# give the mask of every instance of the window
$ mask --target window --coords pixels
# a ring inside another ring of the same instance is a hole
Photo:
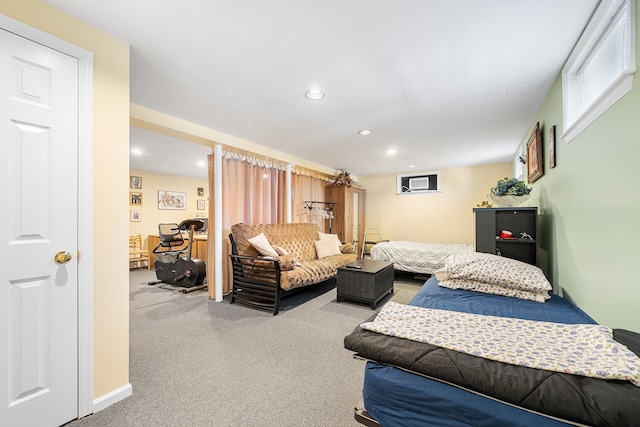
[[[564,120],[564,130],[563,139],[568,143],[631,89],[633,76],[635,72],[635,38],[633,0],[604,0],[597,9],[562,71]]]
[[[417,173],[397,175],[397,194],[433,193],[440,191],[440,172],[419,172]]]

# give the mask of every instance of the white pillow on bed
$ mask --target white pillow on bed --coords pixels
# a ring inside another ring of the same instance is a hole
[[[477,252],[468,252],[451,255],[445,262],[445,267],[435,272],[436,277],[439,281],[439,286],[455,289],[461,289],[529,300],[543,303],[549,298],[548,291],[552,289],[551,285],[538,267],[519,261],[494,255]]]
[[[464,252],[452,255],[445,260],[445,266],[434,273],[439,281],[445,281],[455,279],[489,284],[531,291],[548,291],[553,288],[539,267],[513,259],[480,252]]]
[[[262,255],[267,256],[275,257],[279,256],[275,249],[271,245],[264,234],[265,233],[261,233],[256,236],[249,239],[248,240],[254,248],[258,250]]]
[[[439,285],[446,288],[467,290],[472,291],[493,294],[539,302],[543,303],[550,298],[548,291],[542,291],[528,290],[496,285],[474,281],[469,281],[458,279],[440,281]]]

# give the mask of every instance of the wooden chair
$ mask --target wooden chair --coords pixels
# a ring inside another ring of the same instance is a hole
[[[135,267],[133,268],[142,268],[145,261],[148,268],[146,269],[150,270],[150,254],[148,249],[142,249],[142,238],[140,234],[129,237],[129,254],[130,270],[132,263]]]

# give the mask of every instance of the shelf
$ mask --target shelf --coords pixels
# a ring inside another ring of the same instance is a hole
[[[514,207],[512,208],[480,208],[474,209],[475,217],[475,245],[476,251],[492,254],[499,254],[503,256],[525,262],[533,265],[537,265],[537,252],[538,246],[536,238],[537,224],[537,207]],[[500,237],[502,230],[508,230],[513,234],[513,238],[505,239]],[[524,238],[522,233],[527,233]]]
[[[536,240],[534,238],[534,240],[526,238],[509,239],[505,239],[497,237],[496,238],[496,242],[521,243],[528,243],[535,244]]]

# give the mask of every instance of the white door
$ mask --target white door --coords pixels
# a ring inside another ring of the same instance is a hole
[[[78,284],[77,276],[78,106],[78,60],[52,49],[0,29],[0,259],[2,263],[0,270],[0,425],[15,426],[59,426],[78,416]]]

